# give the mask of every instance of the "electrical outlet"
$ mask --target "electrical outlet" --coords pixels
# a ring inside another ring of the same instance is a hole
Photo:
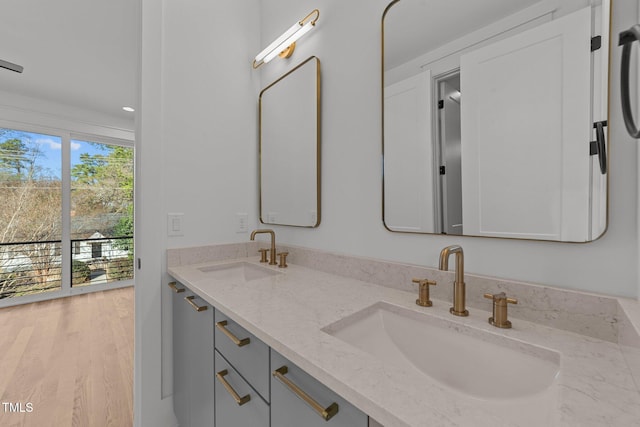
[[[168,213],[167,216],[168,219],[167,224],[167,236],[184,236],[183,227],[183,223],[184,213]]]
[[[237,213],[236,216],[236,232],[239,233],[246,233],[248,230],[248,214],[246,213]]]

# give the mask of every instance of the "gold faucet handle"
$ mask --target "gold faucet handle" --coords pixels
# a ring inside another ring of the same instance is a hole
[[[287,257],[289,253],[287,252],[282,252],[277,255],[280,257],[280,262],[278,266],[280,268],[285,268],[288,266],[286,262],[286,257]]]
[[[432,307],[432,302],[429,296],[429,286],[434,286],[438,283],[435,281],[424,279],[417,279],[413,278],[411,282],[419,284],[419,297],[416,301],[416,304],[423,307]]]
[[[497,294],[484,294],[485,298],[493,300],[493,316],[488,319],[488,322],[492,325],[501,328],[511,328],[512,326],[511,322],[507,319],[507,304],[509,303],[514,304],[518,303],[517,299],[512,298],[508,298],[504,292],[501,292]]]
[[[516,304],[518,303],[517,299],[507,297],[505,293],[501,292],[497,294],[484,294],[484,298],[491,299],[495,302],[499,302],[503,301],[506,303]]]
[[[261,256],[260,262],[263,263],[264,263],[268,262],[267,255],[267,251],[268,253],[269,249],[263,249],[265,248],[257,250],[260,252]]]

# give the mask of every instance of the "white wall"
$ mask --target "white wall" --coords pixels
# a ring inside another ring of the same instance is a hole
[[[136,343],[134,388],[135,426],[171,426],[176,424],[172,409],[171,340],[171,305],[165,261],[166,248],[248,240],[248,234],[237,234],[234,229],[235,213],[249,212],[249,226],[255,228],[257,221],[256,165],[257,157],[256,115],[258,78],[251,68],[252,57],[259,48],[258,29],[259,1],[215,2],[203,0],[141,0],[142,8],[141,109],[138,124],[138,159],[136,249],[143,266],[136,275]],[[170,211],[184,213],[184,237],[167,237],[167,215]]]
[[[262,84],[267,83],[296,63],[310,55],[317,55],[322,62],[322,145],[322,223],[318,229],[297,229],[275,226],[279,241],[322,249],[400,261],[435,267],[441,248],[451,244],[462,244],[466,253],[466,268],[468,272],[623,296],[638,296],[637,269],[638,252],[636,222],[637,178],[636,145],[627,137],[621,120],[619,92],[619,74],[620,48],[613,46],[610,110],[611,163],[609,229],[601,239],[587,244],[575,244],[396,234],[383,229],[381,218],[380,30],[382,13],[388,0],[317,1],[299,0],[263,0],[262,5],[263,39],[271,39],[315,7],[320,8],[321,15],[317,27],[300,42],[292,58],[287,61],[275,60],[264,67]],[[634,22],[636,13],[628,14],[629,3],[614,1],[614,35]]]

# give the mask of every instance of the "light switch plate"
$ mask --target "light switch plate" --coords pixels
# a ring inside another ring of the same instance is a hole
[[[236,216],[236,232],[239,233],[246,233],[248,230],[248,214],[246,213],[237,213]]]
[[[167,235],[172,237],[175,236],[184,236],[183,225],[184,214],[182,213],[168,213],[167,218]]]

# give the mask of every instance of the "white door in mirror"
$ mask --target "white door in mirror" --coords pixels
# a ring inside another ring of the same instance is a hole
[[[461,104],[463,216],[465,234],[487,236],[583,242],[590,240],[590,155],[587,147],[591,137],[591,77],[584,70],[590,70],[591,8],[587,7],[570,14],[516,35],[480,48],[461,56],[461,85],[464,99]]]

